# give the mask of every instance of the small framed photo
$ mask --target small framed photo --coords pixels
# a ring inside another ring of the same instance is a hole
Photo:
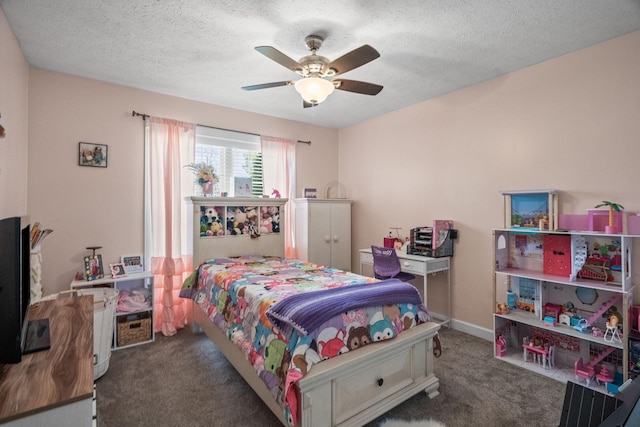
[[[84,256],[85,275],[85,279],[88,281],[97,280],[103,278],[104,276],[102,261],[101,255],[94,255],[90,256]]]
[[[107,159],[108,155],[107,150],[108,146],[103,144],[96,144],[84,142],[79,142],[79,166],[107,167]]]
[[[121,262],[124,266],[125,271],[127,274],[131,274],[140,273],[144,272],[143,259],[143,255],[139,255],[121,255]]]
[[[247,178],[243,177],[234,177],[234,197],[252,197],[252,178],[250,177]]]
[[[110,264],[111,273],[113,278],[127,277],[128,274],[127,274],[124,263],[117,263],[113,264]]]
[[[317,190],[314,188],[305,188],[304,191],[304,197],[307,198],[316,198],[317,196]]]

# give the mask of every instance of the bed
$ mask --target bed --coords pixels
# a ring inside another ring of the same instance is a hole
[[[431,321],[414,287],[395,281],[382,281],[302,261],[284,259],[284,235],[274,220],[268,228],[265,218],[283,221],[285,199],[188,198],[191,213],[189,217],[190,237],[195,272],[184,284],[182,296],[193,299],[193,322],[206,333],[252,388],[284,425],[309,426],[361,426],[423,390],[431,398],[438,395],[439,381],[433,372],[434,340],[440,325]],[[383,304],[382,295],[404,298],[402,302]],[[238,216],[250,224],[236,221]],[[312,317],[306,310],[316,310]],[[360,306],[366,300],[367,307]]]

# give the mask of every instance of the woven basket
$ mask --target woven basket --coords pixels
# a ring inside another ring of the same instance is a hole
[[[151,319],[149,311],[125,316],[121,316],[117,318],[117,343],[118,347],[129,345],[150,340],[151,338]]]

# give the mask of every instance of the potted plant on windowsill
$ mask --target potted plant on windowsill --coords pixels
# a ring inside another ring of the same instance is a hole
[[[607,201],[603,201],[602,203],[595,206],[595,208],[603,207],[604,206],[608,207],[609,211],[609,225],[605,227],[605,233],[610,234],[617,234],[618,232],[617,228],[614,223],[614,211],[619,212],[623,212],[621,211],[625,208],[621,205],[613,202]]]

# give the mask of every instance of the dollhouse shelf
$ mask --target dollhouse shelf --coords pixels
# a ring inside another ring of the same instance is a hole
[[[511,227],[494,230],[494,308],[506,301],[508,289],[516,294],[516,303],[521,309],[513,308],[507,313],[494,313],[494,332],[496,343],[507,340],[507,351],[500,354],[499,345],[495,346],[495,356],[504,360],[562,381],[573,379],[573,365],[576,360],[582,359],[594,365],[612,367],[623,376],[625,381],[629,378],[630,352],[631,323],[629,313],[634,301],[635,282],[634,269],[638,258],[633,251],[640,238],[639,234],[608,234],[597,231],[579,231],[545,230],[529,227]],[[556,370],[542,369],[539,365],[514,356],[521,354],[523,337],[539,338],[556,347]],[[583,332],[573,327],[575,322],[587,322],[604,333],[607,309],[614,306],[622,316],[620,340],[606,340],[601,336],[594,336],[589,328]],[[617,268],[607,271],[607,281],[579,277],[588,259],[600,259]],[[549,315],[545,306],[560,307],[555,324],[545,323],[544,318]],[[571,326],[559,322],[560,317],[571,318]],[[591,388],[604,387],[593,380]]]
[[[514,268],[506,268],[502,270],[496,270],[496,274],[502,274],[506,275],[526,278],[553,283],[561,284],[578,287],[586,287],[601,290],[615,292],[621,292],[621,282],[602,282],[594,280],[584,279],[579,279],[572,281],[567,277],[547,274],[530,270]]]
[[[538,319],[534,313],[528,313],[518,309],[510,311],[508,314],[496,314],[497,317],[543,329],[556,333],[592,342],[603,345],[622,349],[623,347],[622,342],[607,342],[601,337],[597,337],[593,336],[589,333],[583,333],[569,326],[561,324],[557,324],[556,326],[547,326],[543,321]]]

